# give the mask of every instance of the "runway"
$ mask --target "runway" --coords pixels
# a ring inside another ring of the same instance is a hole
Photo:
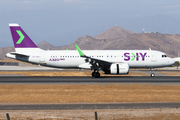
[[[180,85],[180,76],[173,76],[175,77],[166,76],[148,77],[150,76],[143,77],[145,76],[138,77],[140,76],[136,77],[123,76],[117,77],[103,77],[99,78],[87,77],[35,77],[17,76],[0,76],[0,84],[94,84],[115,83],[119,83],[144,84],[171,84]]]
[[[102,104],[33,104],[15,105],[0,105],[0,110],[75,110],[92,109],[144,109],[161,108],[178,108],[180,107],[180,103],[106,103]]]

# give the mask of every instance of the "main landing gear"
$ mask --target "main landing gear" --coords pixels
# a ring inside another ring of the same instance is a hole
[[[92,77],[99,78],[100,77],[100,73],[95,71],[93,72],[92,73]]]
[[[153,68],[150,68],[151,73],[151,77],[154,77],[155,75]]]

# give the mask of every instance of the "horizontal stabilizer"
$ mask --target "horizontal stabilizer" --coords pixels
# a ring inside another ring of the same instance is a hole
[[[29,57],[30,55],[19,53],[15,52],[12,52],[8,54],[14,55],[18,55],[26,57]]]

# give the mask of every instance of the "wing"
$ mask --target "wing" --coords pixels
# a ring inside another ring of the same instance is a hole
[[[86,58],[86,61],[90,63],[92,65],[92,69],[97,69],[99,67],[103,69],[103,68],[108,67],[112,64],[111,62],[104,60],[90,57],[85,55],[77,45],[75,45],[76,48],[78,52],[81,57]]]

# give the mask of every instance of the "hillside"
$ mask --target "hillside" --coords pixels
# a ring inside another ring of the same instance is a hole
[[[171,35],[167,34],[153,33],[142,33],[138,34],[133,34],[122,38],[112,39],[108,46],[102,49],[121,49],[125,50],[129,49],[133,50],[134,49],[138,50],[139,49],[147,50],[149,47],[150,46],[152,50],[158,50],[164,52],[170,56],[171,57],[177,57],[178,53],[180,53],[180,35]]]
[[[94,36],[95,39],[112,39],[121,37],[125,37],[126,36],[135,33],[130,31],[129,31],[119,27],[120,26],[115,26],[105,31],[98,35]]]
[[[0,59],[7,59],[7,57],[5,57],[6,53],[10,52],[14,52],[15,51],[14,47],[6,47],[4,48],[0,48]]]
[[[71,50],[75,50],[75,46],[73,45],[77,44],[82,50],[111,50],[109,49],[118,50],[126,50],[128,49],[133,50],[135,49],[140,50],[138,49],[148,50],[150,45],[152,50],[158,50],[166,53],[171,57],[177,57],[178,53],[180,53],[180,35],[176,34],[172,35],[168,34],[154,33],[136,33],[128,31],[125,30],[119,27],[115,26],[98,35],[94,37],[92,37],[87,35],[79,38],[71,44],[70,45],[62,46],[54,46],[45,41],[42,42],[38,44],[39,48],[47,50],[47,49],[54,50],[63,50],[67,49]],[[7,47],[5,48],[0,48],[0,59],[5,59],[5,54],[8,52],[13,52],[15,48],[11,47]]]
[[[49,43],[45,41],[42,42],[36,45],[38,46],[38,47],[45,50],[50,49],[52,49],[56,46],[54,46]]]
[[[140,34],[135,33],[124,37],[122,37],[111,39],[96,39],[90,36],[84,36],[77,39],[76,41],[69,45],[65,47],[61,47],[60,49],[75,49],[74,45],[76,44],[83,50],[94,50],[92,49],[102,50],[100,49],[108,50],[112,49],[113,50],[137,50],[141,49],[144,50],[148,50],[150,45],[152,50],[158,50],[166,53],[168,56],[173,57],[177,57],[178,53],[180,53],[180,35],[175,34],[175,35],[164,34],[156,33],[138,33]]]

